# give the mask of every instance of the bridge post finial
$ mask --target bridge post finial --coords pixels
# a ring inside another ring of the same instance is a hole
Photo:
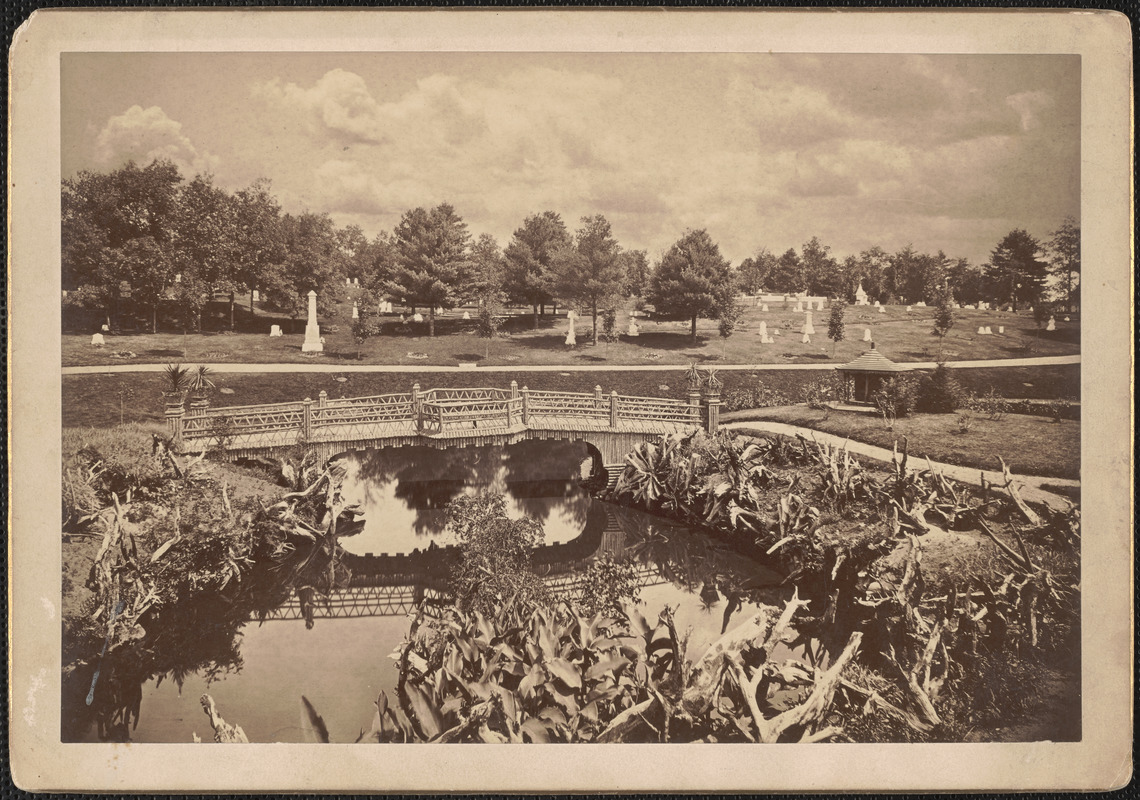
[[[303,411],[302,418],[302,440],[307,443],[311,441],[312,427],[312,399],[307,397],[302,402]]]
[[[615,389],[610,394],[610,428],[617,428],[618,414],[618,395]]]
[[[521,404],[522,423],[525,425],[529,424],[529,391],[528,387],[524,385],[521,390],[522,406]]]
[[[600,385],[595,385],[595,394],[596,406],[600,408],[602,404],[603,395],[602,393],[602,389]]]
[[[518,389],[518,385],[516,380],[512,380],[510,383],[510,392],[512,398],[517,398],[519,394]]]
[[[318,407],[322,408],[326,406],[328,397],[326,390],[322,389],[318,396]]]

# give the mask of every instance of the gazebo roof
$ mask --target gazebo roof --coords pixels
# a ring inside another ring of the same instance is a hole
[[[853,361],[835,368],[840,371],[885,373],[907,371],[909,367],[892,362],[876,350],[872,344],[871,349],[861,355]]]

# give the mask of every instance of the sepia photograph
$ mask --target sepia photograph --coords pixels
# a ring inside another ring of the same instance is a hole
[[[1132,508],[1130,168],[1128,21],[1111,14],[854,14],[815,40],[802,23],[821,14],[461,13],[176,14],[39,14],[15,59],[13,87],[52,101],[13,109],[15,164],[27,162],[46,221],[13,204],[12,427],[49,444],[31,453],[16,436],[10,458],[45,477],[12,487],[13,740],[126,772],[94,781],[109,788],[610,789],[1112,788],[1130,779]],[[69,788],[80,765],[31,763],[20,785]],[[570,751],[598,769],[568,780],[560,744],[611,745]],[[59,488],[61,523],[27,516]],[[304,783],[289,762],[313,757],[326,768]],[[796,783],[794,764],[827,763],[818,780]],[[939,744],[968,772],[926,764]],[[15,578],[33,545],[39,583]],[[270,756],[246,773],[243,746]],[[867,770],[867,745],[891,771]],[[953,19],[942,41],[922,37]],[[1038,33],[1012,44],[1030,18]]]

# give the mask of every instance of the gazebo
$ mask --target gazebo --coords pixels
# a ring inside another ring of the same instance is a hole
[[[836,368],[848,389],[851,401],[865,403],[871,403],[874,395],[880,388],[883,382],[898,373],[909,371],[909,367],[892,362],[876,350],[872,341],[870,349],[851,362]]]

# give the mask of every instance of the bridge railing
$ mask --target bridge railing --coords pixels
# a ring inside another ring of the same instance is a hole
[[[302,442],[334,441],[339,437],[375,438],[409,434],[440,435],[483,428],[500,430],[528,426],[534,417],[584,419],[603,429],[618,429],[622,422],[647,422],[690,425],[701,424],[702,410],[695,402],[603,393],[599,386],[594,393],[520,390],[513,380],[510,388],[431,389],[423,392],[416,383],[411,392],[352,398],[328,398],[323,390],[316,403],[308,399],[300,402],[201,409],[166,408],[173,438],[192,447],[218,447],[232,449],[286,446]]]

